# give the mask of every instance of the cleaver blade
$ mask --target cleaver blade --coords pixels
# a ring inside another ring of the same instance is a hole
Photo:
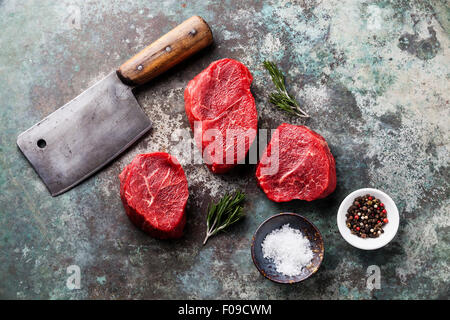
[[[72,100],[21,134],[17,140],[17,145],[36,171],[47,187],[53,197],[61,194],[96,172],[120,154],[151,128],[151,122],[138,103],[130,87],[122,83],[114,71]]]
[[[93,86],[18,136],[17,145],[46,185],[52,196],[58,195],[68,190],[100,169],[126,149],[151,128],[151,122],[140,107],[133,93],[133,87],[144,84],[211,44],[213,40],[211,29],[201,17],[194,15],[152,43]]]

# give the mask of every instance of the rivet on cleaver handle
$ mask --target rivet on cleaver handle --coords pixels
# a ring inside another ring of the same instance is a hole
[[[192,17],[159,39],[106,77],[20,135],[17,140],[17,145],[37,172],[53,196],[58,195],[68,190],[100,169],[126,149],[151,128],[151,122],[140,107],[129,84],[137,85],[142,84],[165,71],[211,43],[212,35],[208,25],[199,17]],[[124,78],[128,85],[124,84]],[[136,70],[132,71],[133,65]]]

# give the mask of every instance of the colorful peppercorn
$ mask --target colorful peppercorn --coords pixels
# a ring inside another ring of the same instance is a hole
[[[355,198],[346,215],[347,219],[346,223],[348,228],[350,228],[352,234],[354,234],[362,238],[375,238],[384,233],[383,226],[388,223],[387,212],[383,203],[378,199],[368,194],[367,195]]]

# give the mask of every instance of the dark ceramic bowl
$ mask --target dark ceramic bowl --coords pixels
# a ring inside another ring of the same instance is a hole
[[[293,213],[280,213],[269,218],[260,225],[254,235],[252,241],[251,252],[253,261],[256,267],[262,275],[272,281],[279,283],[288,283],[290,284],[300,282],[308,278],[317,271],[320,266],[323,259],[324,251],[323,239],[318,229],[308,220],[303,216]],[[302,270],[302,273],[296,276],[287,276],[277,272],[275,264],[269,259],[263,257],[262,249],[261,245],[267,235],[273,231],[273,230],[281,228],[284,224],[289,224],[291,228],[298,229],[307,237],[311,244],[311,248],[314,255],[311,263]]]

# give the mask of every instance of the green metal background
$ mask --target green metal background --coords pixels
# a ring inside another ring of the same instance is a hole
[[[449,98],[450,56],[449,52],[450,10],[446,1],[353,1],[349,0],[249,1],[16,1],[0,0],[0,298],[88,299],[190,298],[281,299],[368,299],[449,298],[449,204]],[[213,61],[225,57],[234,58],[246,64],[254,76],[252,88],[257,104],[260,128],[274,128],[283,122],[308,125],[326,138],[336,159],[338,187],[327,199],[309,203],[300,201],[278,204],[269,201],[257,186],[254,176],[255,165],[241,166],[229,174],[218,177],[209,172],[204,165],[187,164],[181,152],[180,156],[189,182],[188,222],[183,239],[169,242],[152,239],[134,227],[124,213],[120,200],[118,173],[138,153],[157,151],[177,152],[177,142],[170,138],[174,130],[190,128],[184,112],[183,91],[188,81]],[[15,145],[17,135],[100,79],[142,48],[187,18],[199,14],[211,25],[216,44],[140,90],[137,97],[144,110],[154,122],[154,129],[117,160],[89,180],[59,197],[53,199]],[[252,264],[250,253],[251,236],[261,221],[284,210],[306,215],[320,229],[325,241],[325,258],[319,272],[305,282],[295,285],[277,285],[263,278]],[[399,207],[401,219],[398,235],[386,248],[370,252],[354,249],[341,238],[336,225],[336,213],[340,202],[349,192],[362,187],[376,187],[390,194]],[[227,232],[211,239],[205,247],[201,246],[205,225],[205,211],[210,201],[237,187],[248,193],[247,218]],[[288,75],[288,86],[312,117],[307,121],[281,114],[266,101],[272,89],[270,79],[260,65],[265,58],[276,61]],[[366,268],[377,264],[381,270],[381,290],[366,289]],[[72,264],[81,268],[81,290],[70,290],[66,287],[67,269]]]

